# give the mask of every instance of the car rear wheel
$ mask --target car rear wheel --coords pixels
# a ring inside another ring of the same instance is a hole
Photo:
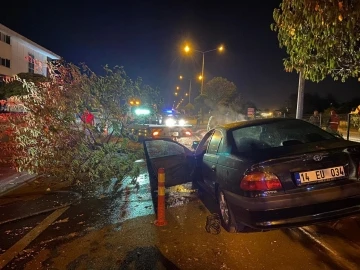
[[[234,216],[231,209],[228,204],[224,193],[221,189],[219,189],[218,194],[218,196],[219,212],[222,224],[225,230],[231,233],[240,232],[245,230],[245,225],[241,224],[236,224],[235,221]]]

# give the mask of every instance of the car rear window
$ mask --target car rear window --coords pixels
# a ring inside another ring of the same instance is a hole
[[[232,135],[238,152],[247,152],[276,147],[284,147],[299,144],[304,144],[319,141],[335,139],[336,137],[322,129],[305,121],[292,119],[293,120],[289,120],[244,127],[239,128],[232,131]]]

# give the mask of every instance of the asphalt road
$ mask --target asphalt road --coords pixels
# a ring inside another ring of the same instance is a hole
[[[313,232],[309,237],[297,229],[278,230],[265,232],[251,232],[239,234],[230,234],[223,230],[218,235],[209,233],[205,229],[207,217],[215,211],[215,205],[206,193],[192,190],[190,185],[180,186],[167,191],[166,226],[159,227],[154,225],[156,218],[147,172],[145,171],[134,184],[129,179],[120,186],[111,186],[91,196],[84,195],[80,202],[69,207],[58,208],[48,212],[0,225],[0,269],[94,269],[263,269],[357,269],[359,254],[351,250],[346,250],[348,243],[336,235],[326,234],[332,241],[329,249],[319,247],[315,241],[321,241],[324,236]],[[43,201],[45,197],[38,197],[33,200]],[[337,253],[337,250],[346,251],[346,255]],[[347,260],[343,261],[340,255],[345,255]]]
[[[0,264],[3,258],[9,259],[19,252],[3,269],[204,269],[336,269],[330,257],[306,242],[302,242],[300,235],[288,230],[281,230],[266,232],[254,232],[242,234],[230,234],[223,230],[216,236],[205,231],[206,220],[213,206],[206,201],[210,199],[205,195],[199,199],[195,194],[175,192],[168,199],[172,205],[166,211],[167,226],[158,227],[153,224],[156,218],[152,204],[149,200],[148,185],[144,184],[137,190],[131,189],[130,194],[120,197],[86,198],[79,204],[68,208],[54,220],[43,227],[44,220],[57,211],[2,225],[0,229],[1,235],[1,251]],[[22,241],[28,241],[29,237],[34,239],[26,246],[17,244]],[[31,231],[43,231],[34,238]],[[17,250],[17,245],[22,250]]]

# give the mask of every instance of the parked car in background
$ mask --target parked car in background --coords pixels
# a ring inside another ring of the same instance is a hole
[[[360,212],[360,143],[345,140],[303,120],[284,118],[271,118],[238,122],[216,127],[205,134],[201,141],[194,143],[194,151],[176,142],[164,139],[143,141],[149,170],[154,176],[160,166],[166,169],[166,186],[173,186],[192,181],[201,188],[212,194],[217,203],[223,227],[230,232],[240,232],[249,227],[264,230],[307,225],[353,215]]]

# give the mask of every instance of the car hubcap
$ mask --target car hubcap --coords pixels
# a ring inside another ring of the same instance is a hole
[[[221,215],[225,224],[229,224],[229,212],[227,204],[225,200],[225,197],[223,193],[221,191],[220,193],[220,197],[219,204]]]

